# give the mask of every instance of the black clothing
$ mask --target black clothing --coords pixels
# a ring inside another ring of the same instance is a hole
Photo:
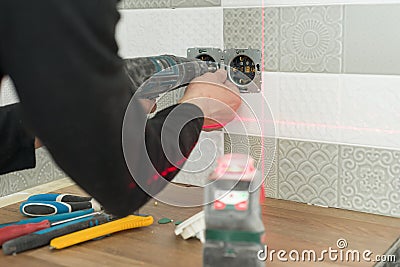
[[[14,104],[8,106],[0,107],[0,175],[10,172],[34,167],[35,165],[34,137],[25,129],[21,118],[20,109],[18,104]]]
[[[117,54],[118,48],[114,37],[116,24],[120,17],[114,0],[93,0],[87,1],[65,0],[44,0],[34,1],[12,0],[0,0],[0,71],[10,76],[13,80],[20,98],[22,111],[30,127],[48,149],[59,166],[80,186],[95,198],[111,213],[122,216],[129,214],[145,203],[149,197],[133,180],[126,165],[122,148],[122,125],[125,111],[131,96],[128,79],[123,70],[123,62]],[[167,127],[168,136],[179,136],[180,123],[195,116],[200,118],[189,121],[181,132],[180,145],[183,155],[187,157],[197,140],[203,123],[202,112],[198,107],[190,104],[184,104],[182,110],[177,113],[175,127]],[[146,124],[146,146],[151,159],[158,171],[170,169],[172,165],[168,162],[163,154],[160,142],[161,128],[165,119],[174,106],[160,113]],[[142,158],[146,153],[141,145],[143,132],[140,128],[131,127],[129,133],[133,139],[130,150],[134,155],[133,165],[140,175],[137,179],[149,179],[155,175],[143,167]],[[142,121],[143,111],[139,107],[138,112],[129,117],[133,121]],[[178,170],[166,174],[166,179],[171,180]],[[157,187],[159,180],[153,179],[149,186]]]

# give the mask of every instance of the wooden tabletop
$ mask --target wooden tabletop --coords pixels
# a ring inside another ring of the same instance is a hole
[[[182,208],[169,206],[161,203],[155,205],[155,201],[151,201],[139,211],[152,215],[156,223],[148,227],[124,231],[103,239],[84,243],[63,250],[53,251],[46,247],[29,251],[13,256],[5,256],[0,253],[0,266],[27,266],[31,267],[40,266],[82,266],[89,267],[110,266],[114,267],[125,266],[202,266],[202,244],[197,239],[185,240],[174,235],[175,224],[157,224],[158,219],[165,217],[177,220],[183,220],[197,213],[202,208]],[[348,244],[348,249],[361,251],[368,250],[372,251],[373,255],[383,254],[400,235],[400,219],[353,212],[329,208],[318,207],[281,200],[267,199],[263,206],[263,215],[267,236],[268,250],[300,251],[307,250],[314,250],[318,253],[325,249],[337,249],[336,243],[338,239],[345,239]],[[324,262],[282,262],[277,259],[275,253],[273,263],[268,258],[265,265],[270,266],[373,266],[375,263],[331,261],[327,255]],[[0,223],[19,220],[24,218],[18,213],[18,203],[0,209]],[[70,186],[57,192],[61,193],[85,194],[76,186]]]

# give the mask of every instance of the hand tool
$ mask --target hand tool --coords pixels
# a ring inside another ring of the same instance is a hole
[[[177,89],[188,84],[191,80],[208,72],[215,72],[218,68],[217,64],[211,65],[210,67],[210,62],[202,61],[198,59],[191,59],[169,55],[161,55],[163,56],[146,57],[125,59],[125,71],[130,79],[131,83],[131,90],[134,93],[140,88],[136,95],[141,98],[153,99],[157,98],[160,94]]]
[[[94,209],[89,209],[85,210],[82,210],[76,211],[69,213],[60,214],[47,216],[43,216],[29,219],[6,223],[0,225],[0,229],[7,226],[12,225],[19,225],[31,223],[35,223],[40,222],[44,220],[49,220],[50,223],[67,219],[77,217],[94,212]]]
[[[74,195],[66,194],[37,194],[31,196],[26,200],[29,201],[48,201],[67,202],[80,202],[91,201],[93,197],[87,197]]]
[[[48,244],[53,238],[68,234],[77,231],[105,223],[113,219],[109,214],[101,214],[97,215],[88,217],[69,222],[46,229],[42,230],[23,236],[10,240],[4,243],[2,247],[3,253],[7,255],[18,253],[31,249],[43,246]]]
[[[35,217],[40,216],[44,216],[71,212],[79,210],[89,209],[93,208],[96,211],[100,211],[102,208],[98,202],[93,199],[91,201],[79,202],[67,202],[45,201],[28,201],[21,203],[20,207],[20,211],[23,215]]]
[[[0,246],[5,242],[12,239],[22,236],[54,226],[72,221],[87,217],[93,216],[101,213],[99,212],[95,212],[93,213],[87,214],[80,216],[71,218],[64,220],[51,223],[50,222],[49,220],[44,220],[40,222],[23,224],[15,225],[11,225],[4,227],[0,229]]]
[[[60,249],[100,237],[120,231],[135,228],[141,227],[148,226],[152,224],[154,220],[152,216],[140,216],[130,215],[126,217],[94,227],[73,233],[53,239],[50,243],[50,248]]]

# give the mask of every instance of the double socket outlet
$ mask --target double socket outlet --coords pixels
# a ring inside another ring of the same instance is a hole
[[[241,93],[259,93],[261,90],[262,79],[261,66],[262,55],[260,50],[254,49],[232,49],[222,50],[218,48],[197,47],[195,48],[187,48],[187,58],[194,58],[209,62],[209,64],[226,70],[230,81],[237,85]]]

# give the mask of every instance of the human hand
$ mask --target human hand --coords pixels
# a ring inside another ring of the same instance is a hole
[[[241,99],[238,88],[231,82],[227,78],[227,72],[224,70],[219,70],[214,73],[207,73],[193,80],[186,89],[184,96],[180,99],[179,103],[191,103],[196,105],[203,111],[204,119],[203,130],[211,130],[220,129],[234,118],[237,110],[241,104]]]
[[[140,99],[139,101],[141,104],[145,112],[148,114],[155,112],[157,108],[157,105],[155,100],[145,99]]]

